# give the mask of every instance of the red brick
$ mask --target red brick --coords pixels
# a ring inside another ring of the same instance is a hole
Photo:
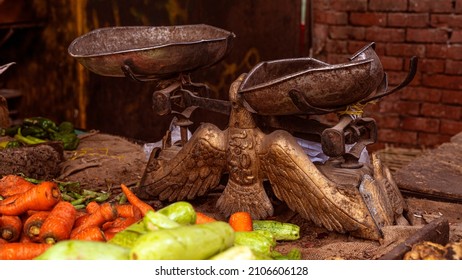
[[[404,57],[402,56],[409,57],[414,56],[423,57],[425,56],[426,48],[424,44],[413,44],[395,43],[391,43],[386,45],[386,52],[385,50],[386,55],[393,56]]]
[[[338,0],[334,1],[331,1],[330,8],[334,10],[341,11],[366,11],[367,9],[367,4],[368,0],[353,0],[355,1],[349,0]],[[312,1],[315,2],[317,1]]]
[[[401,84],[404,80],[405,78],[408,74],[408,72],[400,71],[387,71],[388,81],[390,86],[395,85]],[[421,84],[421,75],[423,75],[419,72],[417,72],[414,77],[410,84],[407,86],[420,86]]]
[[[383,99],[383,100],[379,101],[379,105],[380,107],[379,112],[384,114],[397,113],[403,115],[411,115],[418,116],[420,112],[420,106],[419,102],[407,101],[391,101]]]
[[[346,12],[328,11],[322,11],[324,12],[320,12],[314,13],[314,22],[319,23],[325,24],[340,25],[344,25],[348,24],[348,15]]]
[[[452,34],[449,41],[451,41],[449,42],[453,44],[456,43],[462,43],[462,30],[453,30]]]
[[[349,54],[340,54],[331,53],[327,54],[327,61],[325,62],[332,64],[344,63],[348,61],[350,56]]]
[[[354,12],[350,14],[350,18],[349,20],[350,24],[354,25],[365,26],[386,26],[387,24],[387,14],[383,13],[372,13],[368,12],[362,13],[356,13]]]
[[[426,86],[439,88],[446,89],[462,89],[462,76],[453,76],[438,74],[434,75],[423,75],[422,80],[422,84]]]
[[[448,48],[447,44],[430,44],[426,46],[426,57],[429,58],[439,58],[446,57],[448,52]]]
[[[330,5],[330,1],[326,0],[322,0],[318,1],[313,1],[312,0],[313,10],[317,12],[318,11],[324,11],[329,10],[331,9]]]
[[[404,66],[403,59],[404,58],[397,57],[387,56],[383,56],[379,58],[385,71],[389,70],[393,70],[398,71],[403,70],[403,64]]]
[[[421,109],[421,115],[423,116],[434,117],[439,118],[452,119],[456,120],[460,118],[462,114],[460,106],[454,106],[441,104],[431,103],[423,103]]]
[[[448,74],[461,75],[462,73],[462,61],[458,60],[446,60],[445,67],[445,72]]]
[[[370,154],[373,154],[371,153],[376,152],[385,149],[385,148],[390,145],[385,144],[387,143],[380,142],[379,143],[380,139],[377,140],[379,141],[375,143],[367,146],[367,149]]]
[[[448,38],[449,38],[448,33],[448,31],[443,29],[428,29],[424,28],[420,29],[413,28],[409,28],[408,30],[407,28],[406,40],[410,42],[419,42],[421,43],[426,42],[435,43],[441,42],[439,43],[447,42]]]
[[[440,120],[432,118],[416,117],[404,117],[401,126],[403,130],[412,131],[435,132],[439,132]]]
[[[389,13],[388,16],[387,21],[387,25],[391,27],[428,27],[430,23],[429,15],[426,13]]]
[[[462,27],[462,15],[448,14],[432,14],[430,18],[431,25],[435,27],[443,27],[458,28]]]
[[[460,44],[452,44],[454,45],[449,45],[447,49],[447,53],[446,58],[451,59],[462,60],[462,45]]]
[[[443,59],[432,59],[421,58],[418,62],[418,71],[422,73],[432,73],[430,74],[439,73],[444,73],[445,71],[445,65],[446,61]]]
[[[380,142],[389,143],[410,144],[415,144],[417,140],[417,133],[415,132],[406,131],[390,129],[379,129],[378,132],[378,139]]]
[[[443,135],[438,133],[426,133],[420,132],[418,135],[418,139],[417,144],[418,144],[427,148],[432,148],[437,146],[443,143],[451,141],[450,140],[451,136],[447,135]]]
[[[329,53],[340,53],[340,54],[344,53],[348,53],[348,49],[347,47],[348,43],[347,41],[331,40],[326,40],[326,51]]]
[[[372,117],[376,120],[377,126],[379,128],[399,128],[400,123],[400,119],[399,116],[395,115],[376,114]]]
[[[455,11],[457,13],[462,13],[462,0],[456,0],[456,4]]]
[[[416,101],[431,102],[435,103],[441,101],[442,91],[443,90],[430,88],[422,87],[412,87],[408,86],[403,89],[396,94],[400,95],[402,100],[409,100]],[[462,96],[461,98],[461,103],[462,101]]]
[[[446,90],[442,91],[442,103],[447,104],[449,104],[462,105],[462,91],[457,91]]]
[[[348,49],[349,53],[354,54],[365,46],[371,43],[370,41],[348,41]],[[379,57],[381,57],[385,54],[383,44],[379,43],[375,43],[375,51]]]
[[[444,134],[453,135],[457,134],[462,131],[462,121],[446,120],[441,120],[441,124],[440,133]]]
[[[364,40],[365,36],[365,28],[360,27],[342,26],[330,26],[329,29],[329,38],[334,39],[339,39],[360,40]]]
[[[451,0],[409,0],[409,6],[408,10],[412,12],[434,12],[443,13],[445,12],[449,13],[454,12],[453,1]]]
[[[328,25],[320,24],[315,24],[313,30],[314,36],[313,36],[315,40],[325,40],[325,38],[327,38],[329,27]]]
[[[406,11],[407,9],[407,0],[370,0],[368,8],[373,11],[391,11],[395,12],[400,11]]]
[[[384,42],[404,42],[406,36],[405,29],[399,28],[389,28],[373,27],[369,27],[366,31],[366,37],[365,37],[367,41]]]

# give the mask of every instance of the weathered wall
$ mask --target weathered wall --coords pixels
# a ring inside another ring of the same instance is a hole
[[[314,56],[325,59],[331,63],[341,62],[365,44],[372,41],[377,43],[376,49],[389,76],[391,86],[400,82],[407,73],[410,56],[419,56],[418,72],[412,84],[402,91],[386,97],[376,105],[369,105],[366,114],[374,117],[378,122],[380,144],[373,147],[380,148],[386,144],[408,147],[432,147],[448,140],[462,129],[462,0],[316,0],[314,4]]]

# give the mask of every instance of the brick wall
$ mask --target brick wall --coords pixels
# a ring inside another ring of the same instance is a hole
[[[313,30],[313,56],[330,63],[339,63],[344,61],[364,45],[372,41],[376,42],[376,50],[388,75],[390,87],[400,83],[407,74],[410,56],[419,56],[418,71],[411,85],[400,91],[384,98],[374,105],[368,105],[365,115],[375,117],[379,130],[379,142],[371,147],[375,149],[388,145],[404,147],[430,148],[447,141],[454,135],[462,131],[462,0],[313,0],[314,25]]]

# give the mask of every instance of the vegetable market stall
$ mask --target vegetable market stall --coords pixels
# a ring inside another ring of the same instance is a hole
[[[299,250],[302,259],[378,259],[402,242],[417,232],[425,225],[440,217],[444,217],[448,219],[450,227],[448,242],[458,242],[462,236],[462,229],[459,214],[462,210],[462,206],[456,203],[444,202],[412,197],[405,197],[409,207],[407,216],[411,218],[413,225],[408,226],[384,228],[384,238],[379,241],[372,241],[353,237],[347,234],[341,234],[329,231],[310,222],[291,210],[282,202],[272,195],[276,210],[271,220],[293,224],[300,227],[300,236],[295,240],[287,240],[277,241],[274,250],[286,255],[294,249]],[[128,184],[133,187],[140,178],[147,162],[147,158],[143,148],[143,144],[134,142],[124,138],[93,131],[79,135],[81,139],[79,146],[76,150],[64,152],[65,158],[61,165],[60,174],[56,176],[56,180],[63,182],[80,182],[79,187],[84,189],[101,193],[110,192],[110,197],[106,200],[116,203],[121,199],[121,184]],[[205,196],[189,201],[193,205],[195,210],[221,221],[228,221],[225,217],[217,211],[215,205],[220,193],[220,189]],[[145,201],[156,209],[160,209],[170,204],[155,200]]]

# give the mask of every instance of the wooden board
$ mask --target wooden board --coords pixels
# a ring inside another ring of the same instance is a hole
[[[402,260],[405,254],[411,249],[413,245],[423,241],[428,241],[444,245],[448,243],[449,237],[449,224],[447,218],[439,218],[424,226],[416,233],[398,245],[390,251],[382,256],[379,260]]]
[[[462,202],[462,133],[453,137],[450,142],[441,145],[435,149],[427,151],[399,170],[396,171],[394,175],[396,182],[403,193],[406,193],[426,198],[457,202]]]

